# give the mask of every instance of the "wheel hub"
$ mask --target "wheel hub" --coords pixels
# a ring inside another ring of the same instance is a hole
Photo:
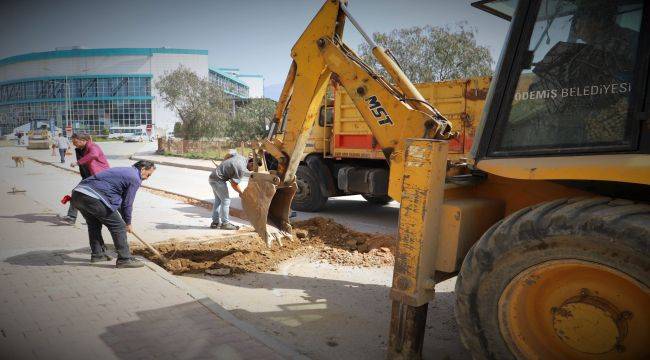
[[[518,359],[548,358],[579,359],[642,358],[647,354],[647,323],[650,318],[650,290],[644,285],[618,270],[599,264],[577,260],[555,260],[542,263],[524,270],[507,285],[499,299],[498,308],[499,325],[503,339]]]
[[[308,198],[310,194],[310,191],[309,186],[307,182],[298,178],[297,180],[296,178],[297,190],[294,198],[300,201]]]
[[[570,300],[558,308],[552,310],[555,333],[565,344],[578,351],[590,354],[602,354],[614,350],[624,335],[620,331],[616,321],[617,313],[614,307],[603,299],[592,297],[581,297],[578,299]]]

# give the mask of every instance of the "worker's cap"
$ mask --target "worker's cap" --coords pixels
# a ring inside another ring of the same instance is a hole
[[[236,149],[229,149],[228,152],[229,155],[234,156],[238,154]]]

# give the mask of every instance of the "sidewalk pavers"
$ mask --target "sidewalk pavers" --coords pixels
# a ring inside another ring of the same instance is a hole
[[[24,169],[11,169],[5,151],[0,151],[0,166],[4,168],[0,181],[0,269],[0,357],[11,359],[195,359],[202,358],[225,359],[269,359],[298,358],[299,354],[254,330],[245,331],[217,307],[203,295],[191,289],[152,263],[140,269],[114,269],[114,261],[90,264],[85,226],[62,226],[58,221],[54,208],[58,197],[57,191],[77,179],[52,167],[32,163]],[[23,194],[6,194],[11,185],[19,185],[28,191]]]

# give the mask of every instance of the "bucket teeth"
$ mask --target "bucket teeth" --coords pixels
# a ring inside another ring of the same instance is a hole
[[[270,247],[274,239],[282,246],[281,238],[286,237],[291,238],[291,226],[288,221],[290,205],[296,190],[295,182],[287,187],[277,187],[280,182],[278,177],[270,174],[258,173],[253,173],[246,188],[241,196],[242,205],[249,221],[265,243]],[[271,225],[267,224],[270,219]]]

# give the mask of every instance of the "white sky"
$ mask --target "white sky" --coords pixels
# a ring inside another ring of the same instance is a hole
[[[0,37],[0,58],[25,53],[52,50],[56,47],[77,45],[92,48],[117,47],[171,47],[209,50],[209,65],[216,67],[238,67],[242,72],[261,74],[265,77],[265,86],[278,87],[284,80],[290,63],[289,50],[322,4],[322,0],[132,0],[21,0],[1,0],[0,5],[0,23],[4,32]],[[473,8],[468,0],[350,0],[350,11],[368,32],[387,32],[396,28],[430,25],[442,26],[464,20],[478,29],[478,43],[489,47],[496,63],[509,22]],[[362,38],[352,30],[351,24],[346,24],[345,40],[355,51]]]

